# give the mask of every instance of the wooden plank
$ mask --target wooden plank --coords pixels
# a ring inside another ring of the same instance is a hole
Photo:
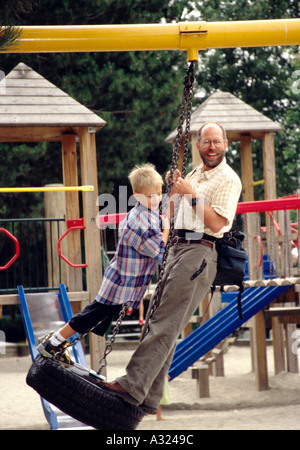
[[[70,186],[78,186],[77,154],[76,143],[76,134],[66,134],[62,136],[62,150],[63,174],[64,184]],[[80,230],[75,230],[67,235],[68,249],[68,260],[76,264],[81,264],[82,260],[81,247]],[[66,192],[66,220],[78,219],[80,215],[79,210],[79,192]],[[82,291],[82,268],[73,268],[68,265],[69,279],[69,288],[73,291]]]
[[[16,294],[9,294],[7,295],[0,295],[0,305],[6,305],[4,306],[11,305],[15,305],[19,304],[18,297],[18,295]]]
[[[202,110],[206,112],[205,113],[213,111],[219,112],[220,111],[226,111],[226,113],[235,114],[235,116],[237,111],[242,111],[250,117],[251,116],[256,117],[256,118],[260,116],[267,121],[271,120],[267,118],[266,118],[259,112],[255,110],[248,105],[242,102],[238,99],[235,99],[238,101],[226,102],[221,102],[223,103],[210,101],[209,104]],[[230,108],[232,106],[234,109]]]
[[[24,88],[20,87],[6,87],[5,84],[1,84],[3,85],[0,85],[0,95],[13,96],[46,96],[63,97],[67,96],[67,94],[60,90],[54,87],[28,87]]]
[[[293,307],[273,307],[267,310],[265,310],[265,315],[268,317],[275,317],[292,316],[296,316],[294,317],[300,316],[300,307],[295,307],[297,306]]]
[[[240,141],[242,134],[243,130],[238,131],[238,130],[234,131],[227,131],[227,136],[229,141],[232,142],[236,141]],[[261,139],[263,134],[264,130],[257,131],[253,130],[249,130],[249,134],[251,135],[252,139]],[[227,128],[228,130],[228,125]]]
[[[35,97],[29,96],[10,96],[0,95],[0,105],[68,105],[72,104],[77,103],[74,99],[68,96],[33,96]]]
[[[91,114],[57,114],[53,114],[47,114],[41,115],[37,114],[27,115],[28,114],[20,115],[16,114],[6,115],[0,115],[0,125],[6,125],[4,126],[15,125],[28,125],[37,125],[41,126],[43,124],[50,126],[91,126],[102,127],[105,123],[101,118]]]
[[[85,291],[82,291],[78,292],[68,292],[68,297],[71,303],[72,302],[83,302],[88,301],[90,297],[89,292]],[[19,303],[17,294],[7,294],[3,295],[0,295],[0,305],[18,305]]]
[[[9,73],[9,74],[5,76],[5,80],[12,79],[27,79],[36,80],[44,77],[41,76],[41,75],[34,71],[29,68],[28,69],[30,70],[19,70],[16,68]]]
[[[22,87],[39,88],[41,87],[46,88],[50,88],[54,87],[57,91],[61,90],[55,86],[55,85],[44,78],[42,77],[38,77],[34,79],[30,78],[17,78],[5,77],[1,83],[1,87],[3,83],[7,88],[14,88],[14,87],[18,88]]]
[[[288,314],[284,316],[280,316],[279,319],[280,323],[284,325],[293,324],[300,324],[300,314],[298,315],[288,315]]]
[[[261,129],[265,129],[266,125],[271,126],[271,123],[265,123],[261,118],[253,116],[245,115],[241,112],[236,111],[230,114],[226,111],[219,111],[218,116],[219,120],[223,122],[222,123],[226,121],[232,123],[236,123],[240,125],[251,124],[251,128],[249,129],[257,128]],[[213,111],[209,111],[204,114],[207,120],[212,118],[216,116],[216,113]],[[244,127],[244,131],[248,128]]]
[[[47,115],[77,114],[89,115],[93,114],[89,110],[76,102],[69,104],[64,104],[62,103],[53,105],[47,104],[37,104],[33,105],[29,104],[17,105],[11,105],[3,104],[1,108],[1,112],[0,119],[1,121],[1,115],[7,115],[5,116],[14,115],[38,115],[42,116]],[[8,116],[6,120],[11,120]]]
[[[68,126],[48,127],[47,126],[37,127],[33,126],[29,127],[10,127],[12,126],[2,127],[0,125],[0,142],[46,142],[61,141],[61,137],[63,133],[71,132],[73,131],[72,127]]]

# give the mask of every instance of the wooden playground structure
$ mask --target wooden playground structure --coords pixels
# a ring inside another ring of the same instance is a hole
[[[87,289],[83,293],[80,270],[68,265],[68,294],[71,301],[80,305],[82,301],[93,301],[100,287],[102,278],[100,235],[96,222],[97,214],[98,178],[95,133],[106,124],[101,118],[85,109],[83,116],[77,103],[75,115],[70,108],[65,116],[57,115],[46,124],[36,105],[32,107],[32,114],[27,115],[28,121],[17,112],[23,108],[19,94],[22,79],[29,75],[28,82],[38,81],[50,103],[59,97],[59,106],[67,108],[68,98],[63,94],[55,95],[57,88],[43,83],[30,68],[20,63],[18,70],[10,76],[4,77],[5,89],[0,91],[0,104],[10,88],[16,101],[15,108],[11,104],[10,114],[0,114],[0,142],[28,142],[59,141],[62,147],[63,182],[66,187],[66,220],[68,224],[79,219],[79,208],[78,191],[82,189],[83,213]],[[23,27],[20,42],[9,52],[16,53],[115,51],[179,50],[186,51],[188,61],[197,61],[199,50],[215,48],[300,45],[300,19],[282,19],[278,20],[209,23],[203,22],[191,22],[176,24],[155,24],[96,26],[33,26]],[[246,195],[237,212],[244,215],[244,224],[246,228],[250,279],[248,285],[259,283],[289,283],[292,287],[299,284],[300,275],[299,252],[298,257],[298,267],[294,270],[290,256],[292,241],[297,245],[299,240],[300,200],[297,196],[271,203],[253,202],[253,174],[251,180],[251,139],[256,137],[250,134],[241,138],[243,143],[242,162],[242,180]],[[261,310],[252,321],[252,351],[258,390],[268,389],[268,379],[265,351],[265,314]],[[271,132],[264,136],[264,181],[266,202],[276,199],[274,134]],[[75,229],[72,233],[68,233],[68,260],[80,265],[81,261],[79,230]],[[261,251],[270,254],[275,264],[278,276],[265,280],[261,270]],[[91,366],[96,367],[104,349],[104,341],[91,335]],[[277,331],[276,355],[282,354],[283,345],[281,323],[282,312],[278,310],[278,315],[274,314],[274,327]],[[18,304],[17,294],[0,296],[0,305]],[[79,143],[81,178],[82,185],[91,188],[83,189],[78,183],[77,142]],[[260,216],[266,213],[264,239],[261,238]],[[290,311],[288,317],[299,319],[299,312]],[[296,219],[290,224],[290,209],[295,211]],[[27,94],[35,98],[33,90]]]

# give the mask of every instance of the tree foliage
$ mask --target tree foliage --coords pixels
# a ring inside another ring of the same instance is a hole
[[[60,88],[107,121],[107,125],[97,133],[97,145],[99,180],[99,193],[111,192],[117,195],[119,185],[128,185],[127,175],[134,165],[147,161],[154,163],[160,172],[164,172],[168,166],[173,148],[164,142],[165,137],[175,125],[182,92],[182,82],[186,66],[186,56],[177,52],[122,52],[100,53],[85,53],[2,55],[0,59],[0,69],[7,73],[22,61]],[[93,2],[85,1],[78,3],[67,0],[49,0],[40,4],[39,9],[32,14],[30,19],[24,18],[22,24],[56,25],[63,24],[89,24],[158,23],[163,19],[169,21],[179,21],[184,6],[179,1],[170,6],[168,1],[100,0]],[[33,185],[33,180],[40,185],[62,181],[61,166],[56,163],[60,158],[60,149],[57,144],[49,143],[46,150],[42,149],[47,172],[42,172],[40,180],[33,171],[35,156],[41,153],[41,145],[28,146],[27,161],[20,178],[16,175],[19,171],[17,163],[10,173],[14,172],[14,182],[4,170],[1,177],[3,185],[16,185],[17,179],[28,185]],[[1,144],[0,149],[6,148],[16,163],[19,159],[17,154],[21,148],[15,145]],[[16,213],[16,205],[6,205],[6,214]]]
[[[219,49],[208,51],[200,55],[197,82],[203,96],[197,102],[202,101],[218,89],[233,94],[271,119],[280,123],[283,129],[275,138],[277,170],[277,196],[292,194],[298,188],[297,171],[297,159],[299,165],[299,156],[289,150],[288,141],[295,150],[298,136],[294,129],[287,125],[286,115],[290,115],[289,111],[299,107],[290,92],[292,74],[295,70],[294,65],[295,55],[298,51],[298,47],[263,47],[255,48]],[[188,2],[189,19],[216,21],[262,20],[269,19],[299,18],[299,2],[288,0],[266,0],[262,1],[242,0],[237,2],[232,0],[212,0],[214,1]],[[263,179],[261,141],[253,141],[253,163],[255,180]],[[235,154],[229,153],[230,161],[238,172],[240,171],[239,150]],[[263,198],[263,185],[255,188],[256,199]],[[287,183],[287,167],[289,174]]]
[[[0,51],[7,51],[13,48],[17,43],[21,36],[21,30],[14,26],[12,21],[17,18],[18,20],[20,17],[20,13],[24,14],[28,13],[31,9],[31,2],[26,0],[0,0]]]
[[[18,54],[0,54],[0,70],[7,74],[21,61],[26,64],[107,121],[107,125],[97,133],[97,146],[99,181],[99,193],[112,192],[117,196],[119,185],[128,184],[127,176],[133,165],[148,161],[153,163],[162,174],[166,171],[170,163],[172,147],[164,142],[165,137],[176,127],[183,87],[182,83],[187,66],[185,54],[180,52],[141,52]],[[294,192],[297,187],[297,157],[299,161],[295,123],[299,118],[297,107],[300,98],[291,92],[297,48],[266,48],[211,50],[200,54],[196,78],[194,108],[217,89],[232,93],[272,119],[280,122],[284,129],[276,138],[277,178],[278,195],[286,195]],[[223,21],[299,17],[298,2],[285,0],[265,0],[261,1],[243,0],[204,0],[199,2],[178,0],[101,0],[76,2],[69,0],[49,0],[45,2],[31,2],[30,14],[22,10],[12,22],[16,25],[54,25],[155,23],[189,20]],[[0,166],[1,186],[29,185],[34,186],[62,182],[61,150],[57,143],[26,144],[16,145],[1,143],[0,148],[1,160],[6,162]],[[0,196],[0,215],[8,217],[42,215],[42,198],[27,194],[23,196]],[[262,178],[261,143],[253,142],[255,179]],[[236,170],[240,171],[239,150],[228,155]],[[258,199],[262,192],[256,191]]]
[[[278,158],[277,164],[284,176],[281,177],[281,186],[284,193],[293,193],[290,186],[294,186],[299,189],[300,183],[300,153],[299,149],[300,135],[300,112],[299,108],[300,100],[300,56],[298,55],[293,62],[293,70],[288,84],[287,93],[287,97],[291,99],[289,107],[283,117],[282,125],[283,125],[285,132],[284,137],[282,140],[282,150]]]

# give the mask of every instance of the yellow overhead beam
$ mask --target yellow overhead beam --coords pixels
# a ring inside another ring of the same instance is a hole
[[[47,192],[74,191],[83,191],[85,192],[90,191],[94,191],[94,186],[88,185],[84,186],[65,186],[53,187],[55,186],[49,187],[11,187],[3,188],[5,187],[0,187],[0,193],[27,193],[29,192],[33,193],[40,192]]]
[[[278,19],[276,20],[241,21],[231,22],[185,22],[174,24],[144,24],[116,25],[30,26],[21,27],[22,33],[21,38],[16,47],[10,49],[5,53],[31,53],[54,52],[101,52],[124,51],[177,50],[187,51],[189,61],[198,59],[198,51],[214,48],[225,48],[300,45],[300,19]]]

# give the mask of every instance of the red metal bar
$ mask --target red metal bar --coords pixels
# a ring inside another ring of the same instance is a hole
[[[66,237],[67,234],[73,230],[81,230],[85,229],[85,226],[83,225],[79,225],[75,226],[70,226],[67,230],[60,238],[58,241],[58,253],[61,258],[69,265],[74,268],[83,268],[87,267],[87,264],[77,264],[71,263],[63,254],[62,256],[61,248],[61,244],[62,240]]]
[[[5,270],[9,268],[19,256],[20,251],[19,247],[19,243],[16,237],[12,235],[9,231],[3,228],[0,228],[0,232],[4,233],[5,234],[11,239],[14,241],[15,245],[15,255],[9,260],[5,266],[0,266],[0,270]]]
[[[119,224],[127,215],[127,213],[119,213],[114,214],[110,214],[102,215],[98,215],[97,219],[97,223],[98,227],[103,228],[101,227],[106,226],[112,224]]]
[[[278,199],[271,200],[267,200],[248,202],[242,202],[238,203],[236,213],[241,214],[255,212],[265,212],[281,210],[285,210],[300,209],[300,199],[297,194]],[[126,217],[127,213],[119,213],[114,214],[98,215],[97,219],[97,223],[100,228],[107,225],[114,224],[118,224]]]
[[[257,239],[260,250],[260,259],[258,264],[257,267],[258,268],[262,266],[263,256],[263,247],[262,243],[261,238],[259,235],[255,235],[254,238]]]
[[[238,203],[237,209],[236,213],[239,214],[255,212],[264,212],[281,210],[285,210],[300,209],[300,198],[291,197],[293,198],[282,199],[270,200],[247,202]]]
[[[279,226],[274,217],[270,211],[267,212],[272,221],[273,224],[277,232],[281,235],[282,235],[282,233]]]

